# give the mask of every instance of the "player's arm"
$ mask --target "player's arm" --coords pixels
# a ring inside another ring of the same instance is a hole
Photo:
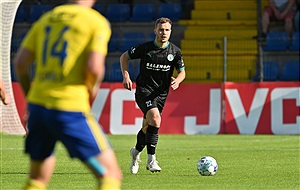
[[[176,67],[177,72],[177,76],[176,78],[172,77],[171,80],[171,86],[173,90],[176,90],[179,86],[180,83],[185,79],[186,75],[185,69],[184,62],[182,58],[182,54],[181,51],[178,51],[176,57],[177,63],[175,67]]]
[[[123,82],[124,88],[129,89],[127,90],[132,90],[132,82],[130,78],[129,72],[128,71],[129,59],[127,51],[123,53],[120,57],[120,65],[123,77]]]
[[[30,64],[34,61],[35,57],[35,54],[31,51],[25,48],[23,48],[21,47],[16,56],[15,61],[15,70],[17,75],[18,81],[20,84],[23,90],[25,95],[27,95],[30,87],[30,75],[29,70]]]
[[[87,74],[85,83],[87,86],[90,97],[90,102],[94,102],[93,101],[96,97],[99,90],[100,85],[104,77],[105,73],[105,61],[107,54],[108,43],[111,35],[111,31],[110,24],[107,19],[102,16],[95,20],[94,19],[93,29],[91,35],[91,40],[87,47],[88,54],[87,63]]]
[[[105,71],[105,61],[106,55],[104,55],[98,52],[93,51],[89,53],[87,64],[88,69],[88,79],[89,83],[88,84],[88,88],[90,96],[90,101],[92,102],[96,97],[101,83],[104,77]]]
[[[171,80],[171,86],[173,90],[176,90],[179,86],[180,83],[184,80],[186,76],[186,72],[185,72],[184,68],[180,69],[177,70],[178,74],[176,78],[172,77]]]

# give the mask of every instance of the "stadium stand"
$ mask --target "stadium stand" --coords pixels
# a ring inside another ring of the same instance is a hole
[[[95,6],[94,4],[93,8],[103,15],[105,16],[106,14],[106,5],[102,3],[95,3]]]
[[[289,38],[289,34],[286,32],[274,31],[272,31],[268,33],[266,39],[266,43],[264,47],[263,46],[264,51],[284,51],[288,49],[290,43]]]
[[[153,32],[152,32],[148,34],[148,38],[149,42],[150,40],[154,40],[156,37],[155,33]]]
[[[130,21],[135,22],[150,22],[155,20],[156,16],[156,8],[154,4],[155,3],[138,3],[133,5],[132,15],[130,19]]]
[[[291,43],[289,49],[293,51],[298,51],[300,50],[299,45],[300,36],[300,32],[298,31],[299,32],[295,32],[293,35]]]
[[[23,4],[21,4],[18,8],[15,18],[15,22],[18,23],[22,23],[27,21],[29,13],[29,10],[27,6]]]
[[[125,32],[127,33],[123,33],[121,42],[119,50],[122,52],[126,51],[131,47],[136,45],[145,41],[145,37],[144,33],[138,32]]]
[[[136,64],[136,62],[130,62],[129,65],[129,72],[131,76],[132,81],[136,81],[136,79],[139,73],[140,69],[139,64]]]
[[[110,82],[121,82],[123,81],[123,77],[122,72],[120,68],[120,64],[119,62],[116,62],[112,63],[110,68],[108,72],[108,76],[107,81]]]
[[[226,63],[226,80],[234,82],[245,82],[252,81],[257,77],[258,49],[257,39],[252,38],[258,34],[258,27],[257,0],[245,0],[241,1],[231,0],[219,0],[215,1],[205,0],[188,1],[193,3],[191,12],[186,13],[182,1],[176,0],[172,1],[148,0],[134,0],[132,4],[126,4],[127,1],[111,0],[113,1],[99,0],[94,9],[106,16],[111,23],[113,33],[109,43],[107,61],[107,69],[105,81],[116,81],[114,74],[109,76],[113,69],[113,63],[118,62],[121,52],[125,51],[132,46],[156,38],[153,33],[154,21],[161,16],[167,16],[173,20],[173,28],[171,37],[171,41],[180,47],[184,56],[187,72],[187,77],[184,83],[208,83],[223,82],[224,78],[224,63]],[[284,74],[284,66],[286,62],[299,62],[299,32],[294,34],[293,38],[289,41],[284,43],[285,50],[273,50],[279,47],[273,44],[269,48],[269,41],[263,42],[263,63],[270,62],[277,62]],[[37,10],[33,16],[30,12],[40,5],[35,5],[24,4],[27,9],[27,16],[25,11],[20,5],[16,17],[16,24],[12,41],[12,51],[16,51],[18,45],[21,40],[21,34],[30,26],[34,19],[38,18],[41,10]],[[273,23],[270,28],[270,32],[283,32],[282,28],[278,27]],[[262,3],[261,8],[268,4],[268,0],[261,0]],[[168,16],[167,12],[177,10],[177,13]],[[133,64],[135,69],[130,66],[131,71],[135,74],[136,64]],[[265,78],[264,81],[276,81],[276,79],[271,79]],[[279,80],[289,81],[280,75]],[[266,72],[273,69],[266,68],[262,72]],[[181,19],[183,14],[189,16]],[[263,73],[265,77],[269,77],[267,73]],[[163,8],[163,6],[174,7],[172,8]],[[140,33],[141,37],[138,37],[136,33]],[[226,57],[224,57],[225,53],[226,46]],[[226,42],[223,40],[226,36]],[[133,38],[129,37],[132,34]]]
[[[19,47],[21,43],[21,42],[25,36],[26,32],[23,32],[19,34],[13,34],[11,42],[11,53],[15,53]]]
[[[163,17],[167,17],[171,19],[172,21],[177,22],[181,17],[182,12],[182,8],[180,3],[162,3],[159,5],[158,12],[158,18]]]
[[[300,81],[300,63],[299,61],[295,61],[295,62],[287,61],[289,62],[285,62],[283,65],[282,71],[280,76],[280,80],[285,81]]]
[[[39,19],[39,18],[43,13],[48,11],[52,9],[53,7],[52,5],[48,4],[35,4],[30,7],[28,22],[31,23],[32,23]]]
[[[108,44],[108,52],[114,52],[118,51],[119,47],[119,35],[117,33],[113,32],[111,36],[111,38]]]
[[[252,80],[254,74],[257,55],[257,41],[251,38],[257,34],[257,6],[256,1],[250,0],[239,1],[231,0],[218,1],[198,0],[194,2],[194,8],[191,12],[191,19],[187,20],[180,20],[179,23],[186,26],[184,33],[184,37],[181,41],[181,48],[184,56],[187,72],[186,83],[202,82],[206,83],[223,82],[224,78],[224,62],[227,61],[226,81],[244,82]],[[227,56],[226,61],[224,55],[224,47],[226,47]],[[223,40],[226,36],[226,42]]]
[[[278,62],[275,62],[271,61],[269,62],[264,62],[263,65],[263,77],[264,81],[277,81],[279,80],[280,72],[280,66]],[[258,81],[259,79],[259,72],[258,68],[256,71],[257,71],[254,77],[254,81]]]
[[[107,6],[106,15],[107,19],[111,22],[125,22],[129,20],[130,18],[130,12],[131,12],[129,4],[117,3],[115,4],[110,4]]]

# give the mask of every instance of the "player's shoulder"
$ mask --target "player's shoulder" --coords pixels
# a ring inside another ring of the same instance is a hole
[[[48,15],[45,15],[45,17],[50,16],[51,13],[63,13],[72,15],[76,15],[76,17],[79,17],[87,20],[84,20],[87,22],[100,20],[101,23],[101,20],[106,20],[106,18],[97,11],[94,9],[87,7],[74,4],[62,4],[64,5],[57,6],[50,11]]]
[[[181,54],[181,50],[178,46],[171,42],[169,42],[168,49],[169,52],[174,52],[172,53],[179,54],[177,53]]]
[[[180,51],[180,48],[178,46],[171,42],[169,42],[169,47],[170,47],[178,51]]]

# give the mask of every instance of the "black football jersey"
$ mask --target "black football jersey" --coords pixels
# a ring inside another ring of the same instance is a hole
[[[128,54],[129,59],[140,59],[140,72],[136,80],[137,92],[146,92],[150,93],[154,92],[159,94],[167,96],[169,89],[174,68],[177,70],[181,70],[184,69],[184,64],[181,51],[177,46],[170,42],[169,42],[167,46],[162,48],[157,45],[154,40],[149,42],[143,43],[129,49]]]

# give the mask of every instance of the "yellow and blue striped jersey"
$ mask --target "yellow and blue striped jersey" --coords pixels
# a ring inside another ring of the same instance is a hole
[[[45,14],[32,26],[21,45],[23,48],[27,49],[35,54],[36,73],[28,94],[27,99],[29,103],[33,103],[44,106],[48,108],[69,111],[80,111],[84,112],[90,110],[89,97],[87,83],[88,76],[87,67],[87,59],[89,52],[98,52],[104,55],[107,55],[107,46],[111,33],[110,25],[106,18],[93,9],[73,4],[65,4],[57,7]]]

